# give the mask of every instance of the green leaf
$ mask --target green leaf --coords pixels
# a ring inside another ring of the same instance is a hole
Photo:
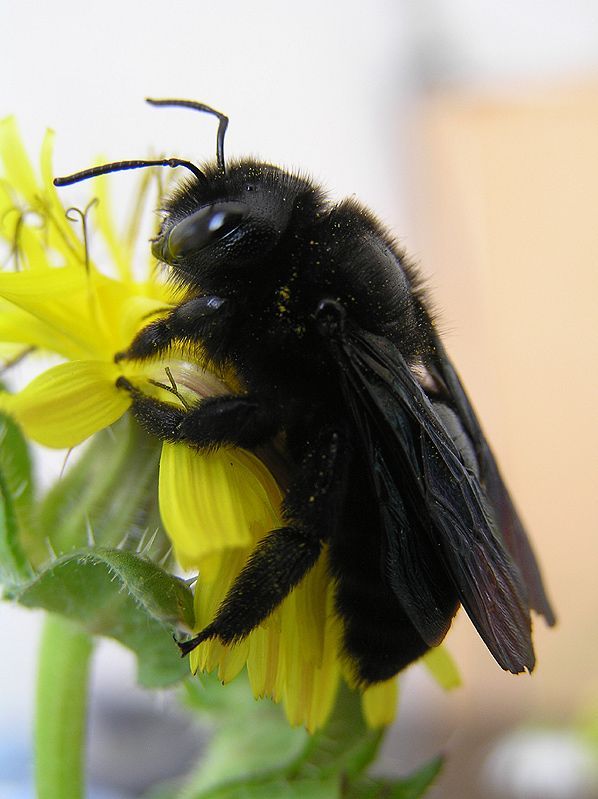
[[[276,776],[245,780],[233,781],[217,786],[210,790],[192,795],[188,799],[341,799],[341,779],[339,775],[321,779],[304,779],[292,781]]]
[[[224,687],[212,678],[207,678],[203,686],[192,680],[185,684],[188,698],[195,709],[201,708],[217,725],[214,737],[194,778],[184,786],[172,783],[155,788],[146,795],[146,799],[342,799],[417,799],[424,796],[440,772],[442,759],[436,758],[408,777],[399,779],[373,779],[362,776],[367,763],[364,753],[373,756],[373,746],[363,746],[364,729],[361,724],[340,729],[342,720],[349,721],[355,718],[355,696],[347,689],[341,691],[334,715],[334,723],[326,728],[326,735],[320,734],[310,738],[304,730],[290,728],[278,707],[267,701],[252,701],[247,682],[241,678]],[[289,743],[294,736],[294,746],[301,746],[301,752],[289,763]],[[264,714],[271,714],[269,734],[265,731]],[[359,750],[363,755],[355,761],[354,754]],[[236,708],[236,723],[232,710]]]
[[[243,779],[226,781],[209,790],[198,793],[172,785],[161,786],[144,795],[144,799],[340,799],[345,796],[341,791],[341,780],[337,778],[330,778],[326,780],[313,780],[289,781],[278,776],[270,777],[266,776],[250,779]]]
[[[351,690],[342,681],[334,710],[325,727],[311,737],[302,758],[296,764],[297,774],[312,773],[316,769],[322,777],[335,773],[342,773],[351,778],[357,777],[374,760],[384,734],[384,729],[370,729],[364,721],[361,706],[361,695],[356,691]]]
[[[408,777],[397,780],[379,779],[364,779],[350,785],[342,799],[418,799],[424,796],[435,781],[441,771],[443,763],[442,758],[436,758],[426,764],[416,772]]]
[[[43,608],[78,622],[90,633],[112,637],[134,651],[138,659],[138,680],[145,687],[157,687],[180,681],[188,674],[189,664],[181,659],[171,638],[172,628],[178,624],[193,629],[193,605],[191,592],[184,582],[131,552],[110,549],[96,548],[77,552],[58,559],[34,579],[11,592],[13,598],[27,607]]]
[[[436,759],[409,777],[397,780],[366,778],[363,773],[375,757],[383,732],[367,729],[360,712],[360,695],[344,686],[340,691],[333,714],[324,730],[310,737],[304,730],[290,728],[279,707],[268,701],[254,702],[245,679],[238,679],[228,686],[221,686],[212,677],[186,683],[188,705],[202,711],[216,726],[215,734],[194,777],[183,786],[163,786],[152,791],[146,799],[342,799],[420,799],[438,775],[442,760]]]
[[[444,761],[440,756],[431,761],[410,777],[401,781],[394,783],[389,799],[418,799],[423,796],[436,780],[442,769]]]
[[[286,769],[292,766],[305,749],[309,739],[307,732],[302,728],[294,728],[290,726],[280,706],[267,699],[255,701],[244,674],[224,687],[214,675],[203,675],[197,679],[187,681],[184,686],[186,693],[186,705],[200,713],[200,719],[209,721],[214,728],[214,734],[199,768],[190,781],[189,797],[211,795],[210,791],[218,786],[232,781],[242,784],[258,775],[274,773],[276,779],[281,779]]]
[[[185,685],[188,703],[214,724],[215,731],[204,758],[196,772],[183,789],[173,795],[181,799],[227,799],[237,797],[252,799],[276,799],[284,797],[312,797],[316,799],[333,799],[342,795],[341,791],[373,761],[384,732],[367,728],[362,716],[360,695],[344,686],[340,690],[335,708],[329,721],[323,730],[310,737],[303,728],[291,728],[280,707],[269,700],[254,701],[246,679],[240,678],[223,687],[212,677],[188,681]],[[170,796],[159,791],[151,796],[159,797]]]
[[[295,799],[418,799],[424,795],[441,769],[441,759],[436,759],[408,777],[400,779],[367,778],[364,773],[376,756],[384,731],[368,729],[361,714],[361,696],[344,685],[340,689],[332,716],[323,730],[310,737],[304,729],[290,727],[279,705],[267,700],[254,701],[244,675],[224,687],[212,675],[185,682],[186,704],[214,727],[213,736],[195,773],[184,781],[154,788],[145,799]]]

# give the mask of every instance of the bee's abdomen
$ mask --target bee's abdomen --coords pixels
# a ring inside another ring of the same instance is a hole
[[[363,558],[353,562],[353,569],[345,562],[337,573],[336,607],[343,624],[344,633],[343,642],[345,652],[354,665],[357,679],[366,684],[382,681],[390,678],[426,652],[428,647],[411,623],[395,596],[383,581],[379,569],[377,573],[364,569]]]
[[[366,684],[388,679],[424,654],[429,648],[409,619],[387,581],[377,503],[368,479],[357,463],[350,480],[342,523],[330,544],[330,563],[336,582],[336,610],[343,623],[344,635],[344,651],[354,665],[356,679]]]

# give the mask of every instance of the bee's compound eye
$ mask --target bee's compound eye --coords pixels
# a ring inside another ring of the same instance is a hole
[[[170,260],[183,257],[192,252],[201,249],[217,240],[220,240],[238,228],[246,216],[249,208],[241,203],[217,203],[200,209],[181,221],[170,230],[167,239],[167,249]]]
[[[208,229],[210,233],[215,234],[219,233],[224,236],[224,231],[230,232],[231,224],[234,224],[234,220],[230,217],[235,216],[223,211],[216,211],[210,218],[208,222]]]

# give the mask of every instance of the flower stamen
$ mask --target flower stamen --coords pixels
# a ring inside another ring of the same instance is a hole
[[[82,229],[84,254],[84,260],[85,270],[88,275],[90,270],[89,247],[87,220],[90,209],[99,203],[98,197],[94,197],[86,206],[83,211],[75,206],[71,206],[65,211],[65,215],[68,220],[73,222],[80,221]],[[72,216],[76,213],[76,217]]]
[[[185,409],[185,410],[189,411],[191,407],[189,404],[180,392],[172,374],[170,367],[165,367],[165,372],[169,380],[170,386],[156,380],[150,378],[147,382],[157,387],[165,390],[177,397]]]

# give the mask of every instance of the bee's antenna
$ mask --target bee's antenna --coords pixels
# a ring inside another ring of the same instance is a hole
[[[191,162],[174,158],[161,160],[133,160],[117,162],[102,165],[81,171],[65,177],[58,177],[53,180],[53,184],[58,187],[70,185],[94,177],[113,172],[155,166],[165,166],[173,168],[182,166],[190,170],[201,182],[206,183],[207,179],[201,170]]]
[[[217,134],[217,163],[222,172],[226,172],[224,157],[224,139],[229,120],[227,116],[205,104],[193,101],[177,99],[159,99],[145,98],[148,103],[155,106],[171,106],[186,107],[210,114],[218,118],[219,122]]]

